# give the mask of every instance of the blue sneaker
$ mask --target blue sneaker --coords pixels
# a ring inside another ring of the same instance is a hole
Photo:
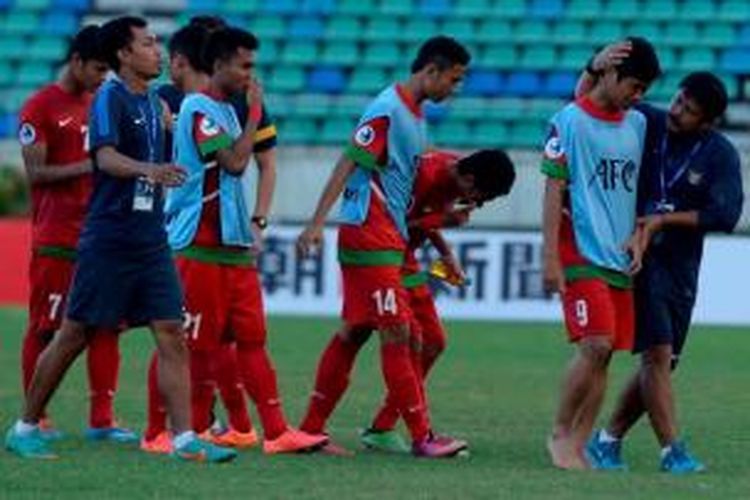
[[[675,441],[670,447],[668,452],[662,457],[660,467],[661,471],[673,474],[684,474],[705,472],[706,468],[703,464],[694,458],[688,451],[685,444],[679,441]]]
[[[22,458],[39,459],[54,459],[59,458],[48,447],[48,441],[44,439],[38,429],[37,429],[26,435],[21,435],[15,432],[14,427],[11,427],[6,434],[5,441],[5,448],[11,452]]]
[[[131,443],[139,441],[139,436],[133,431],[129,429],[114,426],[114,427],[93,428],[93,427],[86,429],[85,434],[86,439],[90,441],[110,441],[116,443]]]
[[[213,444],[202,440],[196,437],[190,441],[187,445],[173,451],[172,456],[180,460],[188,461],[209,462],[220,463],[233,461],[237,456],[236,449],[217,446]]]
[[[600,432],[597,430],[588,442],[585,449],[586,456],[589,461],[592,468],[597,470],[616,471],[622,471],[627,470],[627,466],[623,461],[621,457],[621,440],[606,442],[599,439]]]
[[[50,418],[43,418],[38,422],[38,427],[39,433],[41,438],[49,442],[54,441],[58,441],[64,438],[65,434],[61,431],[56,428]]]

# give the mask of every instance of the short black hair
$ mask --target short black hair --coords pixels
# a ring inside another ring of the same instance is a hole
[[[500,149],[484,149],[473,153],[458,160],[457,167],[460,175],[471,174],[474,178],[474,187],[483,193],[486,201],[509,193],[515,181],[516,175],[514,165],[507,153]]]
[[[661,75],[661,69],[657,54],[652,44],[644,38],[640,37],[627,37],[626,40],[630,42],[632,47],[628,55],[615,69],[618,75],[618,80],[628,77],[632,77],[649,85]]]
[[[145,28],[149,25],[144,18],[135,16],[122,16],[109,21],[101,27],[101,35],[102,46],[106,61],[112,70],[117,71],[121,68],[117,53],[131,44],[134,38],[132,29],[137,28]]]
[[[455,39],[451,37],[442,35],[430,38],[420,46],[418,53],[411,66],[411,73],[417,73],[430,63],[434,63],[440,71],[448,69],[456,65],[467,66],[471,60],[471,56],[467,49],[459,42]]]
[[[173,34],[168,43],[168,51],[171,58],[178,54],[184,56],[188,61],[192,68],[198,70],[201,66],[201,59],[203,50],[209,37],[209,32],[204,28],[198,25],[189,24],[181,28]]]
[[[101,42],[101,28],[96,25],[87,25],[78,32],[70,41],[65,59],[68,63],[75,54],[84,62],[91,61],[107,62],[107,58],[103,50]]]
[[[214,66],[217,61],[226,61],[230,59],[237,53],[238,49],[242,48],[253,51],[259,49],[259,41],[253,34],[245,30],[234,27],[229,27],[215,31],[210,35],[202,55],[200,70],[212,76],[214,70]]]
[[[213,32],[217,30],[227,28],[228,26],[227,22],[220,16],[208,15],[197,15],[190,18],[187,26],[194,26],[205,29],[209,32]]]
[[[717,118],[722,116],[727,108],[728,100],[728,96],[726,88],[724,84],[717,76],[710,72],[704,71],[699,71],[688,74],[679,84],[679,88],[683,90],[688,97],[693,99],[700,107],[705,117],[705,121],[712,122]]]

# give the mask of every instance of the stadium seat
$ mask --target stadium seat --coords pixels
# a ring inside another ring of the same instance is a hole
[[[557,59],[554,47],[550,45],[530,45],[525,47],[521,55],[518,67],[520,69],[543,70],[554,67]]]
[[[493,8],[490,0],[455,0],[451,14],[459,17],[476,18],[485,17],[487,13],[492,12]]]
[[[336,11],[336,0],[301,0],[298,6],[298,10],[304,13],[310,14],[329,15]]]
[[[356,119],[360,119],[359,118],[371,100],[370,96],[354,95],[343,95],[336,97],[331,110],[331,114],[337,116],[344,116]]]
[[[548,97],[556,97],[569,98],[573,96],[578,76],[576,73],[570,72],[555,72],[550,74],[545,78],[542,90],[542,95]]]
[[[564,15],[565,7],[563,0],[530,0],[527,10],[527,15],[531,17],[542,19],[558,19]]]
[[[696,25],[690,22],[683,21],[681,22],[668,23],[663,37],[663,42],[670,45],[683,47],[697,44],[699,40],[698,30]]]
[[[16,74],[16,81],[19,85],[32,86],[37,86],[49,83],[52,79],[52,70],[49,64],[41,64],[34,62],[25,62],[20,65]]]
[[[1,32],[7,35],[23,35],[35,33],[39,30],[41,24],[38,14],[29,12],[15,11],[10,11],[4,20]]]
[[[500,0],[492,10],[493,15],[501,18],[518,19],[523,18],[526,14],[526,0]]]
[[[410,17],[416,10],[416,8],[411,0],[381,0],[380,5],[380,10],[383,14],[402,17]]]
[[[476,31],[474,23],[467,19],[446,18],[442,24],[441,29],[442,33],[454,37],[464,43],[476,41]]]
[[[294,39],[317,40],[323,36],[324,30],[322,21],[318,16],[306,16],[294,18],[289,22],[287,29],[287,33],[290,38]]]
[[[579,44],[587,42],[587,35],[585,25],[579,21],[561,21],[554,24],[552,31],[551,40],[557,44]]]
[[[356,126],[356,122],[350,119],[342,118],[334,119],[336,118],[324,121],[320,133],[320,138],[324,143],[343,146],[347,144]]]
[[[495,44],[499,42],[510,42],[513,40],[510,22],[506,20],[489,19],[485,19],[479,22],[479,26],[476,33],[475,39],[480,42]]]
[[[300,67],[291,67],[279,66],[274,69],[269,79],[268,87],[276,92],[289,93],[298,92],[303,89],[305,82],[305,73]]]
[[[76,16],[69,12],[57,11],[53,11],[45,14],[41,21],[41,30],[45,33],[51,35],[58,35],[69,36],[74,34],[79,29],[79,22]]]
[[[441,148],[448,147],[461,147],[471,144],[471,132],[467,123],[461,121],[449,120],[435,126],[433,129],[433,134],[436,145]]]
[[[584,68],[587,62],[594,52],[591,48],[585,47],[577,46],[575,47],[565,47],[562,51],[561,56],[556,65],[561,69],[580,71]]]
[[[703,47],[697,47],[689,49],[683,49],[678,62],[678,68],[682,71],[694,71],[710,69],[716,67],[716,56],[714,52],[711,48]]]
[[[19,59],[24,56],[27,49],[26,43],[23,39],[16,37],[4,37],[0,39],[0,60]]]
[[[324,47],[321,56],[321,62],[325,64],[345,66],[352,66],[359,62],[359,52],[356,44],[343,42],[328,42]]]
[[[280,143],[316,143],[318,139],[317,129],[314,121],[301,119],[296,117],[289,119],[280,120],[278,124],[279,136]]]
[[[737,36],[736,45],[744,47],[750,47],[750,23],[746,23],[742,28]]]
[[[518,66],[518,57],[515,48],[509,44],[493,44],[488,46],[479,55],[475,64],[490,69],[512,69]]]
[[[224,0],[224,2],[222,5],[222,10],[228,13],[235,14],[250,14],[254,13],[258,11],[258,0]]]
[[[468,75],[463,85],[462,92],[468,96],[481,96],[492,97],[501,95],[503,91],[503,80],[500,74],[496,71],[482,70],[472,70]]]
[[[306,41],[292,41],[285,45],[281,52],[281,60],[284,64],[293,65],[311,65],[317,62],[317,57],[318,53],[316,44]]]
[[[722,21],[737,22],[746,22],[750,21],[750,4],[745,0],[726,0],[721,3],[717,13],[717,19]]]
[[[459,96],[451,105],[449,109],[449,119],[455,118],[466,121],[478,120],[481,119],[486,118],[486,110],[488,106],[492,101],[484,98]]]
[[[51,0],[15,0],[14,7],[22,11],[40,11],[45,10],[49,8],[51,4]]]
[[[333,96],[326,95],[303,94],[292,97],[289,101],[292,107],[292,111],[295,116],[306,118],[325,118],[331,114]]]
[[[18,129],[18,116],[14,113],[5,113],[0,116],[0,137],[15,137]]]
[[[719,66],[722,71],[732,74],[750,75],[750,49],[737,48],[724,51],[721,56]]]
[[[393,40],[398,38],[401,28],[398,20],[392,17],[374,17],[369,20],[364,32],[363,40],[368,41],[381,41],[393,43]]]
[[[618,20],[630,20],[640,17],[640,7],[637,0],[609,0],[606,5],[604,5],[601,11],[603,17],[607,19]]]
[[[572,86],[570,89],[570,94],[566,95],[564,100],[548,99],[533,99],[528,101],[523,117],[523,119],[536,123],[545,128],[551,117],[566,105],[572,96]]]
[[[588,35],[589,42],[593,44],[607,44],[626,36],[623,23],[616,21],[603,22],[593,23],[590,28]],[[626,35],[631,35],[635,33],[628,31]]]
[[[285,15],[291,15],[297,12],[298,6],[296,0],[275,0],[271,1],[265,1],[260,3],[260,10],[266,14]]]
[[[186,10],[189,12],[196,13],[207,14],[218,11],[220,8],[220,4],[219,0],[187,0]]]
[[[350,93],[359,94],[373,94],[383,89],[388,83],[388,78],[386,73],[382,68],[358,67],[352,72],[347,89]]]
[[[61,39],[57,37],[41,37],[33,40],[28,47],[28,55],[35,60],[48,61],[55,63],[61,63],[65,56],[67,48],[65,42]]]
[[[657,46],[656,49],[662,71],[672,71],[678,67],[678,63],[675,51],[672,47],[666,46]]]
[[[357,18],[348,16],[335,16],[328,19],[324,30],[326,39],[329,40],[354,41],[359,39],[362,26]]]
[[[565,12],[566,16],[571,19],[590,20],[594,20],[600,17],[602,10],[601,0],[571,0]]]
[[[656,21],[667,21],[677,19],[677,5],[675,0],[646,0],[644,4],[641,6],[640,15],[645,19]]]
[[[0,88],[2,88],[12,83],[13,83],[13,76],[12,68],[9,62],[0,58]]]
[[[451,0],[420,0],[417,7],[417,14],[421,16],[432,17],[441,17],[448,16],[451,12]]]
[[[342,14],[369,16],[378,11],[378,9],[375,0],[338,0],[338,12]]]
[[[330,94],[337,94],[342,92],[345,88],[348,80],[340,68],[314,68],[309,72],[306,87],[309,91]]]
[[[285,20],[280,16],[255,16],[250,18],[249,25],[249,29],[262,40],[270,39],[275,40],[280,40],[286,38],[286,27]]]
[[[504,123],[495,121],[483,121],[474,127],[470,137],[471,141],[470,145],[479,148],[499,148],[506,147],[509,141],[508,132],[508,128]]]
[[[402,61],[400,52],[397,46],[392,43],[380,43],[366,46],[365,49],[363,61],[365,65],[375,67],[394,67]]]
[[[277,63],[280,52],[280,44],[271,40],[261,40],[260,47],[258,51],[258,62],[260,65],[269,66]]]
[[[735,27],[727,23],[713,22],[705,26],[704,26],[700,40],[700,43],[718,48],[727,47],[735,43],[736,36]]]
[[[533,42],[540,42],[549,40],[550,34],[548,26],[545,21],[533,20],[524,20],[517,24],[514,30],[514,39],[518,41],[526,43]]]
[[[439,32],[436,21],[431,19],[419,18],[415,18],[407,21],[405,25],[402,28],[398,38],[403,41],[415,43],[420,43],[429,38],[438,34]]]
[[[448,112],[448,106],[443,103],[436,103],[432,101],[427,100],[422,107],[423,112],[424,116],[428,123],[436,123],[441,121],[447,116]]]
[[[530,121],[521,121],[513,124],[510,130],[510,143],[519,147],[534,148],[541,149],[544,140],[545,128],[544,122]]]
[[[658,23],[651,21],[641,21],[630,24],[628,31],[628,35],[639,36],[648,39],[653,44],[658,44],[662,42],[662,34],[661,29]]]
[[[513,72],[508,77],[505,84],[505,94],[510,96],[529,97],[534,96],[539,94],[541,90],[541,83],[539,75],[534,72]]]
[[[716,14],[715,9],[715,4],[713,0],[685,0],[680,7],[679,12],[679,18],[688,21],[703,21],[714,18]]]

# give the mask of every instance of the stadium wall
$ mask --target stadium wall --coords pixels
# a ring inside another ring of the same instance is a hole
[[[472,283],[462,290],[433,282],[443,318],[462,319],[537,321],[560,321],[560,306],[556,297],[547,296],[541,288],[541,236],[537,231],[516,231],[461,230],[446,232]],[[324,248],[314,258],[300,259],[296,256],[294,242],[301,229],[300,225],[279,225],[270,228],[260,262],[266,307],[269,314],[333,316],[338,314],[341,305],[339,272],[336,260],[336,235],[333,227],[326,229]],[[707,242],[695,317],[697,323],[736,325],[750,325],[750,311],[747,307],[745,289],[750,280],[750,268],[747,264],[747,257],[750,253],[750,237],[716,237],[709,238]],[[28,220],[0,220],[0,276],[0,304],[26,305],[27,297],[28,242],[30,234]],[[425,263],[436,256],[427,254],[420,257]]]

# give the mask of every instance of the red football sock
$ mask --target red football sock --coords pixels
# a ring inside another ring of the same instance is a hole
[[[212,423],[212,413],[214,402],[214,396],[215,382],[212,371],[212,358],[217,351],[195,350],[190,352],[191,397],[191,417],[193,430],[198,433],[204,432]]]
[[[318,366],[314,391],[310,399],[307,412],[299,429],[309,433],[316,434],[324,431],[326,422],[349,383],[349,378],[355,358],[362,344],[351,342],[344,342],[337,333],[331,340],[321,356]]]
[[[39,357],[48,344],[52,336],[52,333],[44,334],[28,329],[23,340],[21,365],[22,367],[22,380],[24,392],[27,390],[33,376],[36,366]],[[46,410],[41,417],[43,419],[47,417]]]
[[[151,440],[157,437],[161,433],[167,430],[167,414],[164,400],[159,390],[158,383],[158,355],[155,349],[150,362],[148,371],[147,388],[148,395],[147,422],[147,426],[143,436],[147,440]]]
[[[282,410],[278,392],[276,375],[264,344],[258,343],[237,343],[237,361],[240,375],[246,390],[256,405],[264,432],[265,439],[273,440],[279,436],[287,430],[287,424]]]
[[[221,346],[214,356],[213,360],[215,377],[222,401],[226,409],[230,427],[239,432],[246,433],[252,431],[252,423],[250,419],[246,403],[244,391],[241,383],[237,363],[236,350],[234,344],[226,344]]]
[[[373,429],[379,431],[389,431],[394,429],[400,415],[395,399],[389,391],[371,426]],[[425,389],[425,382],[422,373],[422,355],[420,351],[412,349],[410,352],[410,357],[415,376],[419,382],[419,393],[422,406],[427,410],[427,405]]]
[[[381,345],[381,365],[388,392],[405,421],[413,440],[421,440],[428,434],[430,426],[426,411],[423,405],[420,387],[420,382],[413,368],[409,348],[406,343],[386,342]]]
[[[114,425],[113,404],[113,398],[116,391],[120,363],[119,342],[118,333],[111,331],[96,331],[89,339],[87,351],[87,364],[90,393],[90,414],[89,423],[92,428],[106,428]]]

